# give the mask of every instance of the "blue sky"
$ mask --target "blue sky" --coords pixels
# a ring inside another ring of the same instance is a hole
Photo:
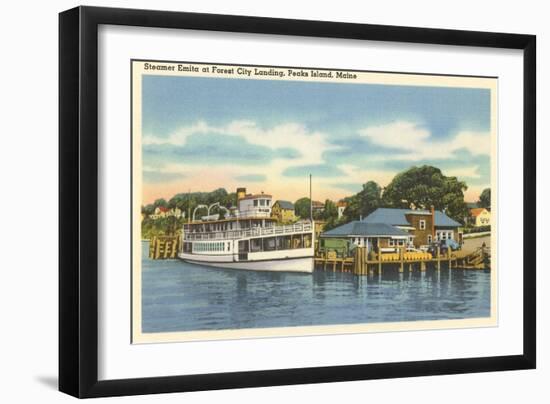
[[[384,186],[396,173],[414,165],[431,164],[440,167],[446,175],[455,175],[469,184],[471,198],[490,183],[490,91],[485,89],[404,86],[241,79],[153,76],[144,75],[142,83],[142,115],[144,183],[151,197],[180,187],[182,192],[189,189],[206,191],[217,185],[230,189],[237,185],[247,186],[252,191],[281,192],[289,195],[273,195],[278,199],[292,199],[306,191],[303,184],[309,173],[313,174],[320,199],[327,197],[336,199],[359,191],[362,183],[372,179]]]

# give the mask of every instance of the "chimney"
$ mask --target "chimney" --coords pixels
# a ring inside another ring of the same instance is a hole
[[[431,209],[432,223],[432,227],[431,231],[432,235],[432,240],[435,240],[435,210],[433,205],[431,205]]]

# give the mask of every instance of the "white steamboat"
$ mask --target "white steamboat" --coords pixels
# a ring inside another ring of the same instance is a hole
[[[226,216],[221,220],[218,215],[208,215],[184,225],[182,246],[178,256],[185,261],[196,264],[224,268],[250,270],[294,272],[312,273],[314,265],[314,225],[312,221],[300,221],[292,224],[282,225],[271,215],[272,197],[266,194],[246,195],[246,190],[240,187],[237,191],[237,208],[231,211],[225,210]]]

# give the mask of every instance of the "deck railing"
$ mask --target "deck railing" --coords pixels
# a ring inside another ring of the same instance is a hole
[[[298,223],[290,225],[286,225],[265,227],[257,227],[248,229],[205,232],[189,232],[184,230],[184,240],[220,240],[237,239],[251,237],[256,237],[272,235],[285,235],[306,232],[310,232],[314,229],[312,225],[309,221],[304,223]]]

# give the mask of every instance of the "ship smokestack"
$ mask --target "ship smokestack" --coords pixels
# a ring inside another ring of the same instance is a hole
[[[236,191],[236,205],[238,210],[239,208],[239,200],[243,199],[246,195],[246,188],[244,187],[238,187]]]
[[[237,197],[237,201],[245,197],[246,195],[246,188],[242,187],[238,187],[240,188],[237,188],[236,193]]]

